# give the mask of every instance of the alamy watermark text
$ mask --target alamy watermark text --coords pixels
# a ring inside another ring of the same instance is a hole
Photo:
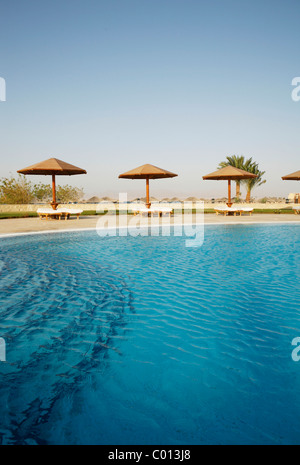
[[[2,77],[0,77],[0,102],[5,102],[6,100],[6,82],[4,78]]]
[[[0,338],[0,362],[6,361],[6,346],[5,339],[1,337]]]
[[[180,202],[176,205],[169,206],[157,205],[152,205],[150,209],[146,209],[144,205],[133,205],[127,202],[127,193],[119,193],[119,205],[111,205],[109,212],[105,202],[100,202],[97,207],[97,213],[101,215],[97,223],[96,229],[99,236],[156,236],[185,236],[185,243],[186,247],[202,247],[204,240],[204,203],[200,201],[194,202]],[[172,221],[171,214],[176,210],[176,221]],[[170,215],[169,221],[164,221],[169,218],[163,218],[163,215]],[[146,217],[142,215],[146,214]]]
[[[294,78],[293,79],[291,85],[295,87],[294,88],[292,91],[291,96],[292,100],[296,102],[300,101],[300,77],[296,77]]]

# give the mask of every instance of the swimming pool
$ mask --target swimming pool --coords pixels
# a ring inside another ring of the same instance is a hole
[[[299,412],[300,364],[292,360],[292,339],[300,336],[300,228],[296,225],[212,225],[206,227],[204,245],[198,248],[185,247],[185,237],[99,237],[95,231],[34,235],[0,239],[0,335],[6,343],[6,362],[0,362],[0,436],[2,444],[190,444],[298,444],[300,435]]]

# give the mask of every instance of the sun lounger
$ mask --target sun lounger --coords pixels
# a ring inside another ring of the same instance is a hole
[[[133,210],[134,215],[139,214],[147,213],[151,215],[154,215],[154,213],[159,213],[157,214],[161,217],[163,213],[169,213],[170,217],[173,212],[173,208],[164,206],[150,206],[150,208],[145,207],[147,206],[142,205],[140,206],[133,206],[130,208],[132,212]]]
[[[51,209],[53,208],[46,209],[48,208],[39,208],[37,211],[38,214],[40,219],[45,218],[48,220],[50,218],[48,217],[57,219],[57,217],[60,221],[62,214],[63,216],[63,212],[55,210]]]
[[[248,207],[243,207],[239,210],[243,213],[249,213],[250,217],[252,215],[253,209],[254,208]]]
[[[253,211],[253,208],[249,207],[229,207],[222,206],[218,207],[215,207],[214,209],[217,215],[222,214],[225,216],[227,216],[231,213],[235,214],[234,215],[234,216],[238,215],[241,216],[243,212],[244,213],[249,213],[249,215],[251,215]]]
[[[71,215],[76,215],[78,220],[80,215],[83,211],[82,209],[69,209],[63,208],[65,209],[58,209],[58,211],[61,211],[63,216],[65,217],[65,220],[69,219]]]
[[[215,207],[214,209],[217,215],[222,214],[225,216],[226,216],[230,213],[233,213],[235,217],[237,213],[241,214],[240,213],[237,209],[236,207],[229,207],[221,206],[219,207]]]
[[[295,214],[299,214],[300,210],[300,206],[293,206],[292,209],[293,209]]]
[[[50,218],[59,219],[60,221],[61,217],[64,217],[66,221],[72,215],[76,215],[78,220],[83,210],[79,209],[75,209],[61,208],[54,210],[51,208],[40,208],[36,211],[41,219],[44,218],[48,219]]]

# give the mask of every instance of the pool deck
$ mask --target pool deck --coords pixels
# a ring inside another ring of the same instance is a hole
[[[94,229],[102,226],[97,220],[103,221],[104,217],[94,216],[81,216],[78,220],[72,217],[67,220],[59,220],[50,219],[48,220],[36,218],[22,218],[0,219],[0,236],[22,233],[43,232],[73,230]],[[300,224],[300,215],[290,214],[257,214],[241,216],[227,216],[212,214],[204,214],[204,224],[243,224],[278,223]],[[172,217],[164,217],[160,219],[156,218],[156,224],[163,225],[172,224],[170,225],[182,224],[182,216],[176,216]],[[195,224],[195,217],[187,214],[184,218],[185,224]],[[143,217],[140,221],[139,226],[147,225],[148,218]],[[128,215],[128,227],[133,226],[133,217]],[[127,227],[124,222],[125,218],[123,216],[122,220],[123,226]],[[199,216],[196,220],[197,224],[199,221]]]

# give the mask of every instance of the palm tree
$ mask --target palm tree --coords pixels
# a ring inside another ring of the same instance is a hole
[[[252,158],[251,158],[245,162],[244,156],[238,156],[234,155],[232,156],[228,156],[226,157],[227,161],[224,161],[219,164],[218,168],[222,168],[226,166],[232,166],[241,169],[246,170],[245,165],[249,166],[252,162]],[[236,197],[238,201],[240,197],[240,185],[241,181],[240,180],[236,180]]]
[[[231,156],[227,156],[225,161],[220,163],[218,168],[222,168],[226,166],[232,166],[257,175],[256,178],[249,179],[241,181],[239,180],[235,181],[236,183],[236,197],[239,201],[240,193],[240,186],[242,181],[247,187],[246,202],[249,203],[250,201],[251,193],[252,189],[256,186],[260,186],[266,182],[266,180],[261,180],[266,171],[259,171],[257,163],[252,161],[252,157],[246,160],[245,160],[244,156],[238,156],[235,155]]]
[[[250,171],[248,172],[258,175],[256,176],[258,177],[249,179],[242,181],[246,186],[247,187],[246,202],[248,203],[250,202],[251,194],[252,189],[256,186],[259,186],[267,182],[264,180],[262,178],[265,173],[265,171],[260,171],[257,163],[254,162],[249,164],[246,170],[246,171]]]

